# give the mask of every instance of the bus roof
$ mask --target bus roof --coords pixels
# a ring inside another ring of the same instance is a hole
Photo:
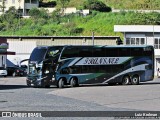
[[[137,48],[135,47],[139,48],[142,47],[140,48],[147,47],[154,47],[151,45],[107,45],[103,46],[99,45],[92,46],[94,45],[66,45],[66,47],[91,47],[104,48],[110,48],[108,47],[117,48]]]
[[[120,47],[124,48],[122,47],[127,48],[136,48],[137,47],[138,48],[143,47],[141,48],[146,47],[154,47],[151,45],[114,45],[116,46],[111,45],[109,46],[102,46],[105,47]]]
[[[42,49],[47,49],[53,47],[65,47],[61,45],[62,46],[59,45],[57,46],[39,46],[35,48]]]

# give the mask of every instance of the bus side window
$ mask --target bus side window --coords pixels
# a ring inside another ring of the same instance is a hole
[[[106,53],[106,57],[119,57],[119,50],[118,49],[120,48],[107,48],[105,49]]]
[[[81,67],[83,66],[73,66],[69,68],[70,70],[70,74],[82,73],[81,72]]]
[[[64,59],[69,58],[78,57],[79,55],[79,49],[77,48],[73,48],[75,47],[71,48],[73,47],[69,48],[66,48],[63,52],[61,58]]]
[[[69,74],[70,70],[69,72],[69,68],[65,67],[67,68],[63,68],[60,72],[62,74]]]
[[[143,51],[141,49],[143,48],[130,48],[130,55],[133,56],[143,56]]]
[[[96,57],[105,57],[105,49],[103,48],[94,48],[93,51],[93,56]]]
[[[119,56],[124,56],[122,57],[129,56],[130,56],[130,49],[128,48],[122,48],[120,49],[119,50]]]
[[[79,56],[82,57],[92,57],[92,49],[86,48],[82,49],[81,49],[79,53]]]

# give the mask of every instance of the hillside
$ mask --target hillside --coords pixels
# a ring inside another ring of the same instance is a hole
[[[49,14],[43,9],[39,9],[32,11],[32,13],[31,18],[26,19],[17,17],[17,12],[13,13],[14,11],[12,10],[9,12],[0,17],[0,35],[29,36],[91,36],[94,30],[95,36],[120,36],[123,40],[123,36],[122,33],[115,33],[113,29],[114,29],[114,25],[151,25],[155,24],[156,25],[160,25],[160,13],[152,12],[154,13],[146,13],[128,12],[122,11],[118,13],[108,12],[101,12],[93,11],[89,14],[91,15],[83,16],[79,13],[75,14],[72,14],[64,16],[55,11],[51,14]],[[117,3],[122,3],[120,0],[112,0],[111,2],[108,0],[104,0],[105,2],[109,4],[110,2],[110,5],[115,5],[114,8],[119,5],[120,6],[120,4],[113,4],[114,2]],[[82,5],[82,0],[80,0],[76,2],[75,0],[71,0],[68,6],[72,6],[72,4],[79,6]],[[128,8],[129,4],[126,3]],[[124,2],[128,0],[122,0]],[[133,5],[136,0],[134,0]],[[121,6],[121,7],[125,4],[121,5]],[[121,9],[119,8],[117,7],[117,9]],[[141,0],[142,3],[143,0]]]
[[[114,29],[114,25],[118,24],[123,25],[131,25],[129,24],[136,25],[144,25],[155,24],[159,25],[160,15],[159,13],[144,13],[126,12],[114,13],[110,12],[108,13],[102,12],[98,12],[94,11],[89,15],[85,17],[83,16],[79,16],[78,14],[61,17],[49,16],[51,17],[44,16],[45,18],[36,16],[38,17],[27,19],[21,19],[21,21],[18,20],[20,19],[14,19],[14,21],[8,21],[8,23],[6,23],[7,21],[6,20],[0,24],[0,28],[1,30],[0,35],[11,35],[30,36],[91,36],[94,30],[95,36],[124,36],[120,33],[115,33],[113,29]],[[7,20],[11,20],[14,18],[11,18]]]
[[[111,7],[115,9],[149,9],[160,10],[160,0],[99,0],[105,3],[106,5]],[[70,4],[69,2],[68,7],[75,7],[80,8],[84,5],[82,4],[87,0],[70,0]],[[43,0],[46,1],[59,1],[57,0]]]

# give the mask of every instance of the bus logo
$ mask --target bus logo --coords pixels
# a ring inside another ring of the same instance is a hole
[[[112,65],[121,64],[127,60],[131,58],[132,57],[88,57],[84,58],[77,63],[75,64],[78,65],[110,65],[111,64]]]

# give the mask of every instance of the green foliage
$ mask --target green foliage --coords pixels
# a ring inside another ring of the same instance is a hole
[[[99,11],[102,12],[110,12],[111,10],[111,8],[107,6],[106,7],[106,3],[105,5],[102,1],[94,0],[87,0],[84,4],[84,8],[86,9]]]
[[[1,24],[1,29],[4,30],[13,30],[17,29],[18,24],[17,26],[18,19],[20,19],[20,17],[18,11],[14,8],[16,7],[10,7],[9,10],[7,10],[5,14],[2,14],[0,19],[2,23]],[[3,25],[3,29],[2,27]]]
[[[117,9],[126,9],[133,10],[133,9],[135,10],[140,9],[151,10],[155,9],[153,10],[159,10],[160,8],[160,0],[98,0],[101,1],[112,8]],[[71,7],[82,8],[83,5],[85,1],[88,1],[86,0],[70,0],[69,4],[68,2],[66,6]],[[52,1],[56,1],[57,3],[58,6],[60,4],[57,2],[58,0],[53,0]],[[47,1],[51,1],[51,0],[44,0]]]
[[[65,8],[70,1],[71,0],[58,0],[59,4],[60,4],[61,8]]]
[[[48,16],[48,11],[42,8],[43,9],[33,8],[30,10],[29,11],[29,16],[30,14],[31,18],[36,19],[41,18],[48,19],[49,15]]]
[[[72,14],[65,16],[60,16],[58,11],[53,12],[52,14],[48,14],[45,10],[37,10],[36,8],[35,13],[33,10],[32,17],[27,19],[23,18],[21,19],[17,18],[17,16],[16,11],[12,10],[1,16],[0,17],[0,34],[3,35],[13,35],[34,36],[84,36],[91,36],[94,30],[95,36],[119,36],[123,37],[121,33],[115,33],[114,30],[114,25],[118,24],[123,25],[159,25],[160,23],[160,13],[153,12],[151,13],[139,13],[131,11],[129,12],[122,11],[118,13],[106,12],[108,13],[104,12],[93,11],[91,15],[85,16],[80,16],[76,14]]]

